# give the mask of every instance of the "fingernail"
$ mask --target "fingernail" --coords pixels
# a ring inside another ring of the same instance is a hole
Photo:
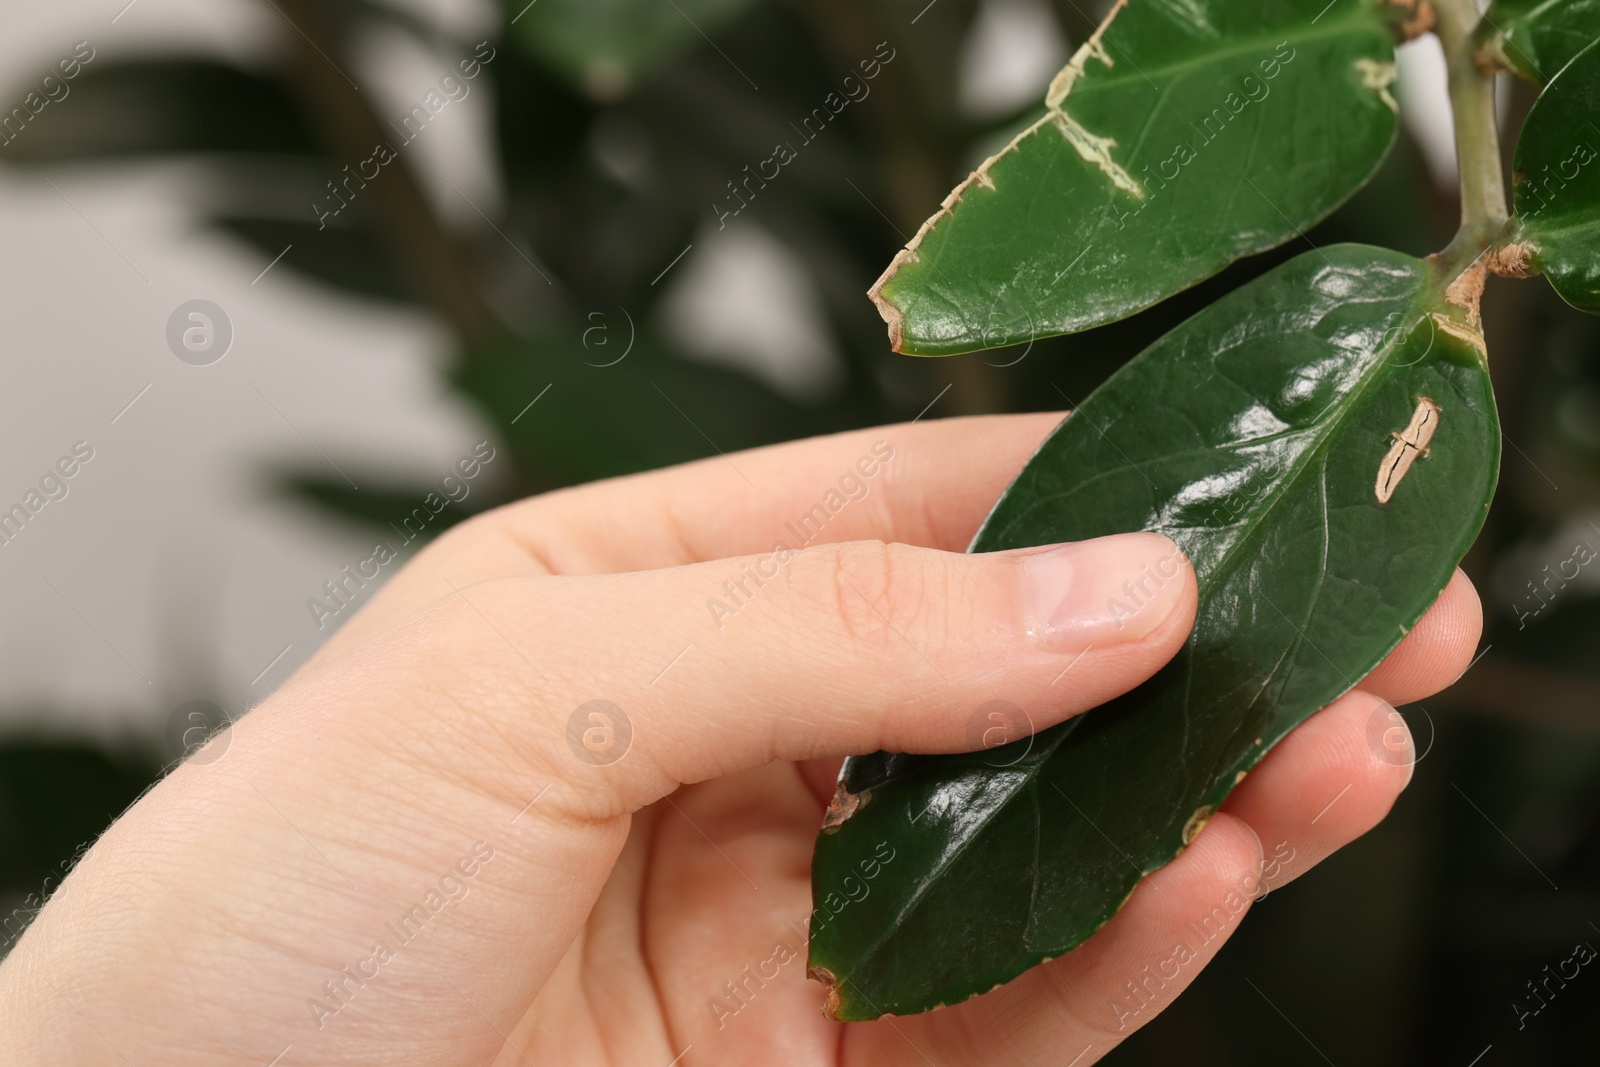
[[[1138,640],[1158,628],[1182,601],[1189,561],[1171,540],[1154,533],[1129,533],[1062,545],[1027,557],[1022,567],[1029,634],[1063,652],[1080,652],[1092,646],[1106,646]]]

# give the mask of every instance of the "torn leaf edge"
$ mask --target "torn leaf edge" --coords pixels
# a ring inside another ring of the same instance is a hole
[[[1047,113],[1012,138],[1001,150],[985,159],[977,169],[951,191],[869,289],[867,293],[887,325],[892,351],[901,353],[904,336],[904,316],[902,310],[882,295],[882,290],[906,262],[918,263],[920,243],[938,222],[950,215],[974,183],[992,191],[997,188],[989,173],[992,166],[1047,124],[1054,125],[1084,160],[1101,169],[1116,187],[1141,200],[1145,198],[1145,190],[1129,173],[1112,159],[1109,151],[1117,145],[1114,139],[1095,135],[1065,113],[1061,106],[1093,57],[1109,68],[1115,65],[1102,43],[1104,34],[1129,0],[1116,0],[1102,22],[1052,80],[1045,99]]]

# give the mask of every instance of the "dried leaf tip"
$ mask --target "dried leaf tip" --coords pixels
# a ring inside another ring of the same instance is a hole
[[[907,252],[903,250],[891,263],[885,272],[868,291],[868,296],[874,304],[887,326],[891,350],[897,353],[902,351],[904,325],[902,310],[882,295],[882,287],[894,276]]]

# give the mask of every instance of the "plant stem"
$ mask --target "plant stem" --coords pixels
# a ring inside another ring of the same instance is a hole
[[[1463,269],[1501,238],[1509,219],[1497,128],[1493,76],[1483,72],[1475,63],[1471,36],[1480,16],[1472,0],[1436,0],[1438,34],[1446,57],[1460,182],[1461,222],[1459,230],[1441,258],[1447,268]]]

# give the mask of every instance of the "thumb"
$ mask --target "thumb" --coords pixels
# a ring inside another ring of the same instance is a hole
[[[1137,532],[1041,549],[969,555],[879,542],[844,543],[630,574],[488,583],[461,591],[483,620],[518,620],[501,635],[528,654],[503,661],[524,676],[533,665],[540,722],[529,737],[554,777],[569,785],[583,815],[603,817],[638,809],[676,787],[767,763],[888,750],[921,753],[967,751],[1013,740],[1106,701],[1142,682],[1175,655],[1192,625],[1197,596],[1192,570],[1180,550],[1163,536]],[[523,721],[496,731],[499,736],[528,733],[528,703],[512,702],[505,712]]]

